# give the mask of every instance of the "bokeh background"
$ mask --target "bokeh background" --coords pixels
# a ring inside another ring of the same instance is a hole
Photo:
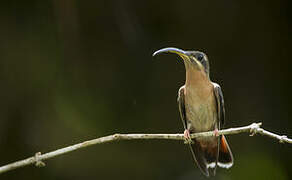
[[[292,106],[291,83],[292,77],[291,64],[291,28],[292,22],[291,0],[269,1],[236,1],[228,0],[214,1],[210,0],[190,1],[87,1],[65,0],[39,1],[35,0],[17,1],[1,1],[0,12],[0,80],[1,84],[0,91],[0,166],[31,156],[40,151],[44,153],[79,142],[115,133],[172,133],[183,132],[176,101],[177,91],[184,84],[185,72],[183,63],[174,55],[162,55],[152,59],[152,53],[160,48],[172,46],[188,50],[201,50],[208,55],[211,67],[211,79],[222,86],[226,105],[226,128],[247,125],[253,122],[263,122],[263,127],[274,132],[291,136],[291,110]],[[25,167],[0,175],[0,179],[128,179],[174,179],[178,180],[205,179],[192,162],[189,150],[182,142],[151,140],[147,141],[126,141],[94,146],[48,160],[46,168]],[[227,136],[235,158],[235,165],[230,170],[218,169],[216,177],[210,179],[271,179],[286,180],[292,178],[291,160],[291,145],[280,144],[273,139],[260,136],[250,137],[246,134]]]

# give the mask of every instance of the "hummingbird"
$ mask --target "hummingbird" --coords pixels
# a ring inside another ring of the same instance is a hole
[[[224,168],[230,168],[233,164],[233,156],[229,146],[224,135],[219,136],[218,131],[224,123],[225,119],[225,111],[223,94],[221,88],[218,84],[211,81],[209,76],[210,68],[207,55],[199,51],[184,51],[184,50],[172,47],[167,47],[154,52],[153,56],[163,53],[174,53],[180,56],[184,63],[186,74],[185,85],[179,88],[177,100],[181,119],[183,124],[185,141],[189,147],[194,161],[205,176],[215,175],[217,166]],[[209,137],[202,137],[194,139],[191,139],[190,134],[193,133],[204,132],[206,131],[214,131],[215,136]]]

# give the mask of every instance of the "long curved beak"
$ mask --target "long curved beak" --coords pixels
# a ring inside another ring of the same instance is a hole
[[[180,49],[172,47],[167,47],[169,48],[165,48],[155,51],[157,52],[154,52],[152,56],[155,56],[162,53],[173,53],[178,54],[181,58],[185,60],[188,59],[189,59],[189,58],[186,52]]]

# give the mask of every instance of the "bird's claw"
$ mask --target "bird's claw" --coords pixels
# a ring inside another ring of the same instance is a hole
[[[219,132],[217,128],[215,128],[214,133],[215,137],[218,137],[219,136]]]
[[[184,134],[185,141],[184,139],[184,144],[193,144],[193,142],[191,138],[189,130],[185,129]]]

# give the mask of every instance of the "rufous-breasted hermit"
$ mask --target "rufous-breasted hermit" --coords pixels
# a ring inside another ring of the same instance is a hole
[[[204,175],[209,176],[210,174],[215,175],[217,166],[224,168],[230,168],[233,164],[233,156],[224,135],[218,137],[218,131],[224,123],[225,117],[224,101],[222,91],[220,86],[210,80],[209,75],[210,68],[207,56],[203,52],[197,51],[186,51],[176,48],[169,47],[161,49],[155,52],[153,56],[163,53],[174,53],[180,56],[184,62],[186,74],[186,79],[185,84],[179,89],[177,101],[178,103],[180,115],[185,129],[184,134],[186,141],[190,148],[194,160],[201,171]],[[190,137],[190,133],[204,132],[206,131],[214,131],[217,136],[196,138],[192,140]]]

